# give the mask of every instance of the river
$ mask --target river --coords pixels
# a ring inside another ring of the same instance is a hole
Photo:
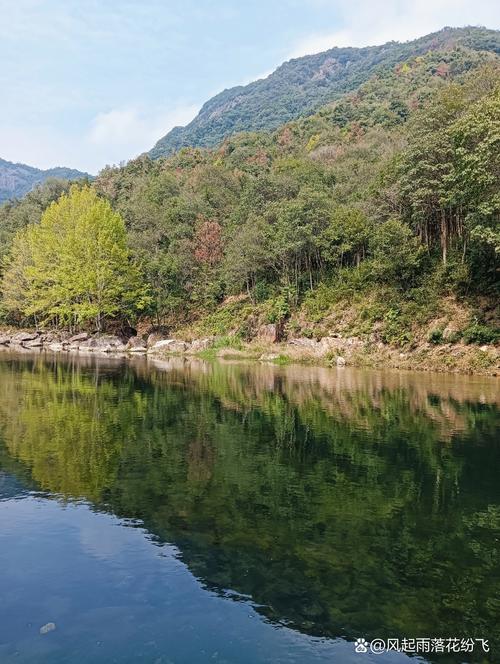
[[[32,664],[146,662],[157,664],[373,662],[500,662],[500,418],[498,378],[201,361],[178,358],[162,361],[2,353],[0,361],[0,661]],[[422,653],[416,658],[395,650],[379,654],[355,652],[355,640],[438,639],[474,639],[474,652]]]

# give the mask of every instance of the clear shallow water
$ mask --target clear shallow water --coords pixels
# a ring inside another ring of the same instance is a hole
[[[449,636],[489,638],[491,655],[452,655],[441,661],[500,661],[500,422],[497,381],[467,377],[192,362],[125,363],[118,360],[0,355],[0,662],[237,662],[410,662],[404,654],[355,654],[353,639]],[[40,635],[40,626],[55,622],[55,630]]]

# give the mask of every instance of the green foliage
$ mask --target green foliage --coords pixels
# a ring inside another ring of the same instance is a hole
[[[247,319],[253,312],[253,306],[247,301],[236,300],[238,301],[224,304],[202,318],[203,319],[190,328],[190,333],[199,336],[238,337],[241,339],[246,337]]]
[[[362,122],[366,118],[389,127],[404,122],[409,112],[408,103],[410,94],[397,94],[401,89],[412,92],[430,75],[437,80],[462,73],[467,65],[464,53],[477,62],[483,50],[500,52],[500,39],[496,31],[474,28],[446,28],[438,32],[407,43],[391,42],[383,45],[360,48],[333,48],[325,52],[293,59],[285,63],[269,76],[249,84],[225,90],[205,103],[196,118],[185,127],[177,127],[159,140],[150,153],[153,159],[168,155],[185,146],[215,146],[234,132],[271,130],[295,118],[312,115],[317,109],[351,91],[357,90],[372,77],[378,79],[378,85],[371,88],[369,95],[359,111],[351,104],[336,106],[332,117],[337,125],[345,126],[354,120]],[[383,103],[379,104],[377,88],[384,90],[385,78],[394,74],[401,83]],[[313,149],[322,139],[315,131],[308,138],[308,150]]]
[[[414,283],[419,273],[423,251],[417,239],[412,233],[410,228],[397,219],[391,219],[378,226],[375,230],[371,239],[370,252],[373,258],[372,263],[372,273],[377,281],[398,285],[402,288],[406,288]]]
[[[408,315],[404,315],[399,309],[391,308],[384,313],[383,322],[384,324],[380,335],[382,340],[386,343],[396,346],[404,346],[408,344],[412,341],[411,326],[412,322]]]
[[[288,298],[283,294],[281,294],[276,297],[267,301],[264,306],[265,318],[267,323],[278,324],[282,323],[290,314],[290,306]]]
[[[443,330],[439,328],[438,328],[431,330],[431,331],[428,336],[428,341],[433,344],[437,345],[443,343],[444,339],[443,338]]]
[[[322,255],[326,262],[337,264],[341,267],[345,265],[355,265],[359,267],[361,260],[365,258],[368,251],[370,239],[373,233],[373,222],[359,209],[346,206],[340,206],[333,211],[329,225],[323,232],[321,237],[322,245]]]
[[[463,330],[462,334],[464,342],[468,344],[476,344],[480,345],[497,343],[500,339],[500,329],[492,327],[486,324],[482,324],[475,320],[470,326]]]
[[[75,327],[84,326],[92,320],[99,331],[105,320],[120,317],[130,318],[147,305],[147,296],[136,266],[131,262],[126,240],[125,226],[120,216],[112,210],[108,202],[98,197],[93,189],[73,187],[69,193],[50,205],[43,214],[40,224],[28,226],[16,235],[8,258],[2,284],[4,305],[10,312],[45,323]]]

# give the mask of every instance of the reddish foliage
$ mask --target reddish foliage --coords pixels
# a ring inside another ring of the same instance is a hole
[[[198,262],[212,266],[216,265],[222,258],[222,233],[220,224],[218,222],[209,220],[200,215],[198,216],[198,224],[195,235],[194,242],[194,256]]]
[[[449,72],[450,66],[446,63],[440,63],[436,69],[436,75],[437,75],[443,78],[447,78]]]
[[[278,143],[282,146],[283,146],[287,147],[292,141],[292,137],[293,139],[292,133],[289,127],[287,125],[280,134],[278,138]]]

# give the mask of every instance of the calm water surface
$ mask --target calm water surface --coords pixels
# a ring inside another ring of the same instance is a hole
[[[157,664],[382,662],[387,664],[420,661],[401,654],[356,654],[353,643],[356,638],[472,637],[489,639],[491,650],[421,661],[500,662],[500,420],[498,379],[235,364],[209,364],[178,359],[162,362],[0,354],[0,662],[59,663],[151,662]]]

